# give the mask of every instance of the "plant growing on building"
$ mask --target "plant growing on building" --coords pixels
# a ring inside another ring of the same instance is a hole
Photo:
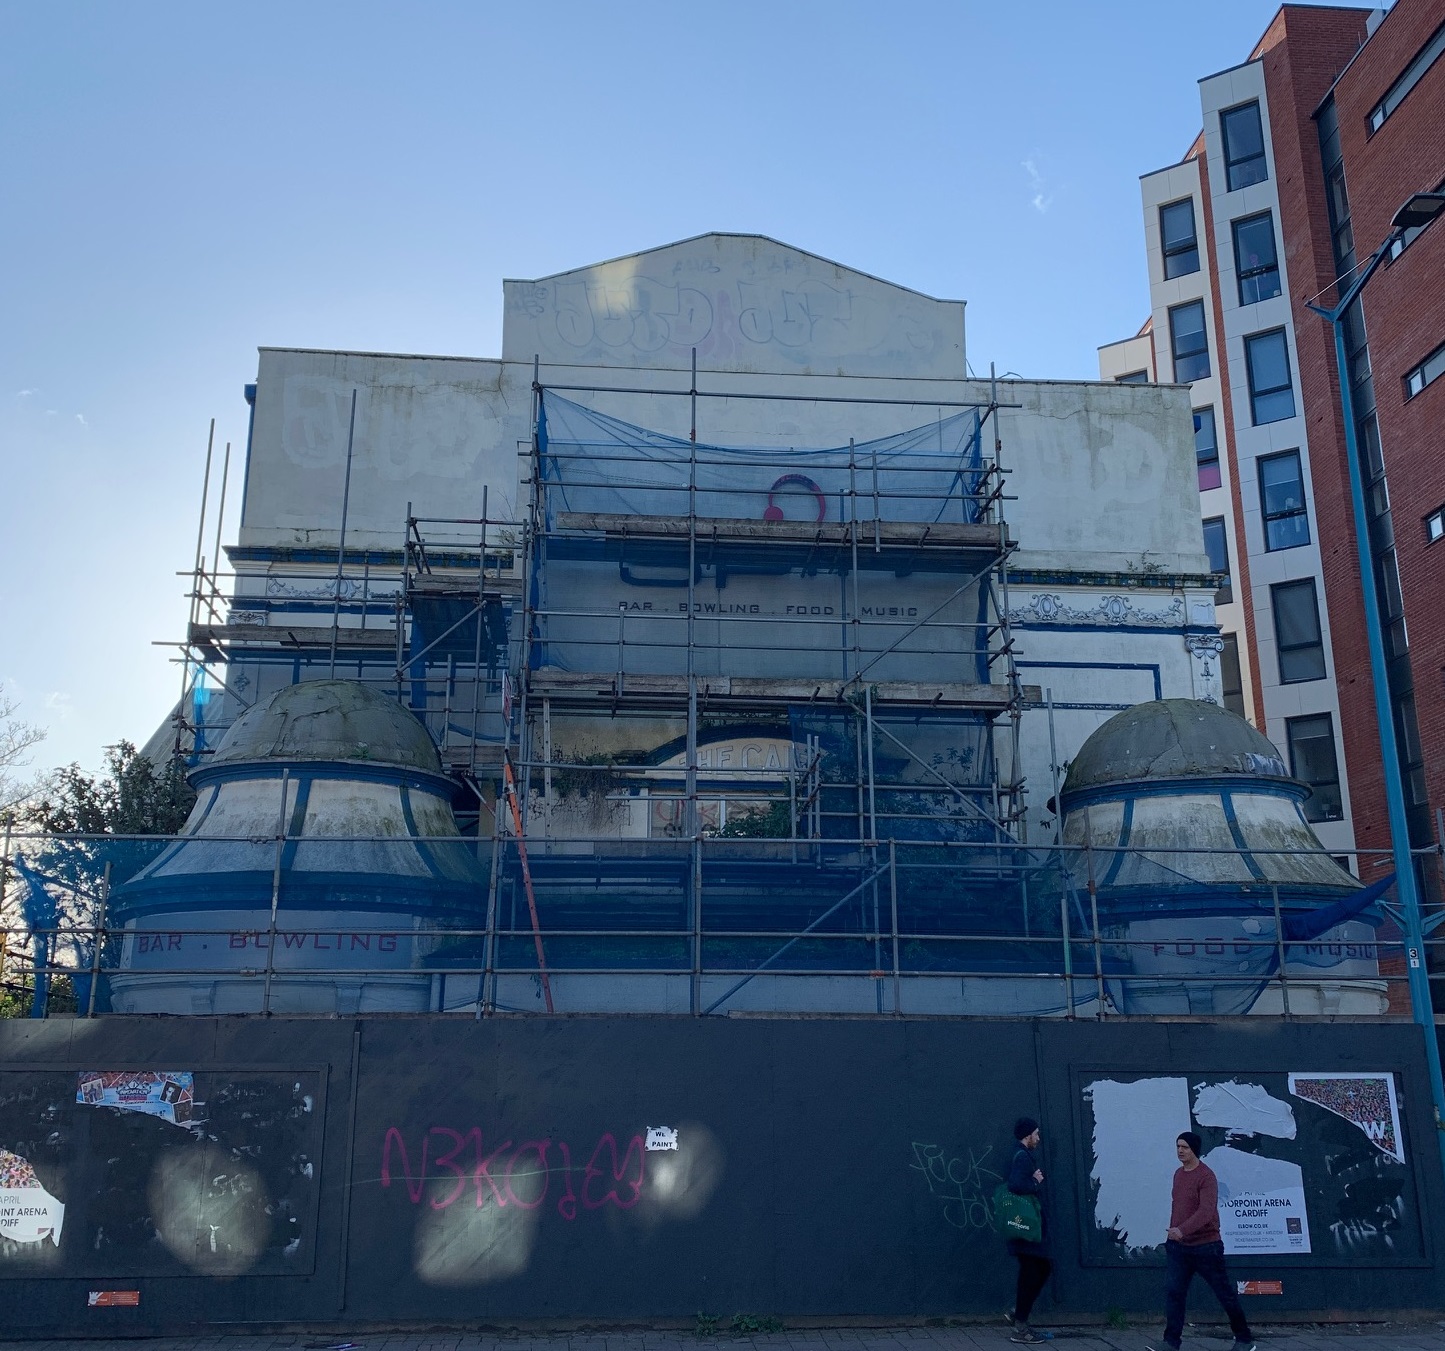
[[[562,767],[551,769],[552,792],[559,798],[571,796],[588,797],[607,794],[615,784],[617,759],[613,754],[598,752],[583,754],[575,752],[564,752],[558,757],[564,762]]]
[[[791,838],[793,834],[793,819],[791,806],[787,801],[774,800],[765,807],[748,810],[739,810],[739,803],[729,802],[729,819],[717,833],[718,838],[732,839],[751,838]]]

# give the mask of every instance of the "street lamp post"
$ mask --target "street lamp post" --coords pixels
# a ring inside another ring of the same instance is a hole
[[[1381,754],[1386,803],[1399,902],[1398,919],[1404,934],[1408,981],[1414,1019],[1423,1029],[1438,1145],[1445,1166],[1445,1089],[1426,960],[1425,937],[1445,918],[1445,914],[1434,916],[1428,924],[1424,920],[1410,846],[1399,752],[1389,692],[1387,667],[1379,615],[1378,592],[1372,557],[1344,331],[1344,316],[1407,229],[1425,226],[1445,211],[1445,193],[1421,193],[1411,197],[1394,215],[1391,233],[1363,266],[1332,309],[1309,303],[1309,308],[1332,323],[1349,473],[1351,503],[1357,544],[1367,640]]]

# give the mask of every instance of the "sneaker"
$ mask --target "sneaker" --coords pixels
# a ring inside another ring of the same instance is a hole
[[[1249,1342],[1236,1340],[1233,1344],[1231,1351],[1258,1351],[1257,1345],[1253,1340],[1247,1341]]]
[[[1181,1351],[1180,1347],[1163,1339],[1146,1343],[1145,1351]]]
[[[1029,1345],[1043,1344],[1047,1339],[1037,1333],[1026,1324],[1016,1324],[1009,1340],[1014,1343]]]

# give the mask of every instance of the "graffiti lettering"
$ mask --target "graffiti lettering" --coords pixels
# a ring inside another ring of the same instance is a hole
[[[381,1183],[384,1189],[391,1187],[391,1149],[394,1140],[399,1151],[408,1192],[413,1205],[421,1201],[426,1174],[429,1133],[423,1136],[420,1169],[414,1183],[412,1175],[410,1161],[404,1137],[397,1128],[391,1126],[386,1133],[383,1145],[381,1167]]]
[[[639,1201],[644,1177],[644,1143],[641,1136],[634,1136],[629,1143],[625,1156],[619,1168],[617,1153],[617,1143],[612,1133],[606,1133],[600,1139],[586,1168],[582,1194],[583,1204],[589,1209],[598,1209],[611,1199],[619,1208],[629,1209]],[[591,1190],[594,1180],[603,1176],[603,1170],[596,1166],[605,1146],[610,1156],[611,1187],[598,1199],[592,1199]],[[624,1201],[616,1189],[624,1180],[631,1189],[631,1198]],[[637,1158],[637,1174],[635,1179],[627,1179],[627,1174],[635,1151]]]
[[[640,1202],[647,1168],[643,1135],[635,1134],[621,1150],[615,1134],[606,1131],[598,1140],[584,1168],[574,1169],[569,1143],[561,1140],[531,1139],[514,1148],[510,1138],[488,1147],[478,1126],[464,1133],[449,1126],[432,1126],[422,1133],[415,1150],[410,1149],[401,1127],[388,1127],[382,1143],[380,1182],[388,1190],[398,1165],[411,1205],[421,1205],[429,1181],[452,1184],[445,1190],[436,1187],[426,1203],[434,1210],[445,1210],[461,1198],[470,1180],[479,1209],[490,1200],[500,1209],[512,1204],[524,1210],[538,1210],[546,1201],[554,1174],[560,1174],[562,1193],[555,1204],[559,1216],[570,1222],[578,1216],[579,1190],[582,1209],[592,1211],[611,1205],[626,1211]],[[560,1167],[548,1155],[554,1144],[560,1157]],[[574,1188],[573,1171],[582,1172],[581,1188]],[[433,1136],[441,1150],[432,1150]]]
[[[939,1145],[912,1142],[914,1160],[908,1167],[923,1174],[931,1194],[941,1202],[945,1221],[957,1229],[991,1230],[993,1223],[992,1191],[1002,1179],[998,1173],[985,1166],[993,1147],[986,1148],[980,1153],[970,1146],[967,1160],[960,1156],[949,1157]]]

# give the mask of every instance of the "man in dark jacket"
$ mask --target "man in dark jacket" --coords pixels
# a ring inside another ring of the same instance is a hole
[[[1218,1185],[1215,1173],[1198,1158],[1203,1140],[1191,1130],[1176,1137],[1176,1152],[1180,1165],[1173,1178],[1170,1223],[1166,1236],[1166,1325],[1162,1343],[1153,1343],[1148,1351],[1180,1351],[1188,1290],[1194,1275],[1199,1274],[1217,1298],[1229,1320],[1235,1340],[1233,1351],[1257,1351],[1236,1291],[1228,1276],[1218,1217]]]
[[[1015,1122],[1014,1135],[1019,1147],[1012,1161],[1007,1180],[1008,1190],[1017,1195],[1032,1195],[1038,1200],[1042,1223],[1039,1241],[1011,1238],[1007,1242],[1009,1251],[1018,1259],[1018,1272],[1015,1307],[1012,1314],[1013,1330],[1010,1341],[1023,1344],[1038,1344],[1047,1340],[1031,1328],[1028,1320],[1035,1301],[1049,1278],[1052,1266],[1047,1254],[1047,1224],[1043,1203],[1044,1176],[1034,1152],[1038,1147],[1041,1139],[1039,1123],[1031,1117],[1021,1117]]]

